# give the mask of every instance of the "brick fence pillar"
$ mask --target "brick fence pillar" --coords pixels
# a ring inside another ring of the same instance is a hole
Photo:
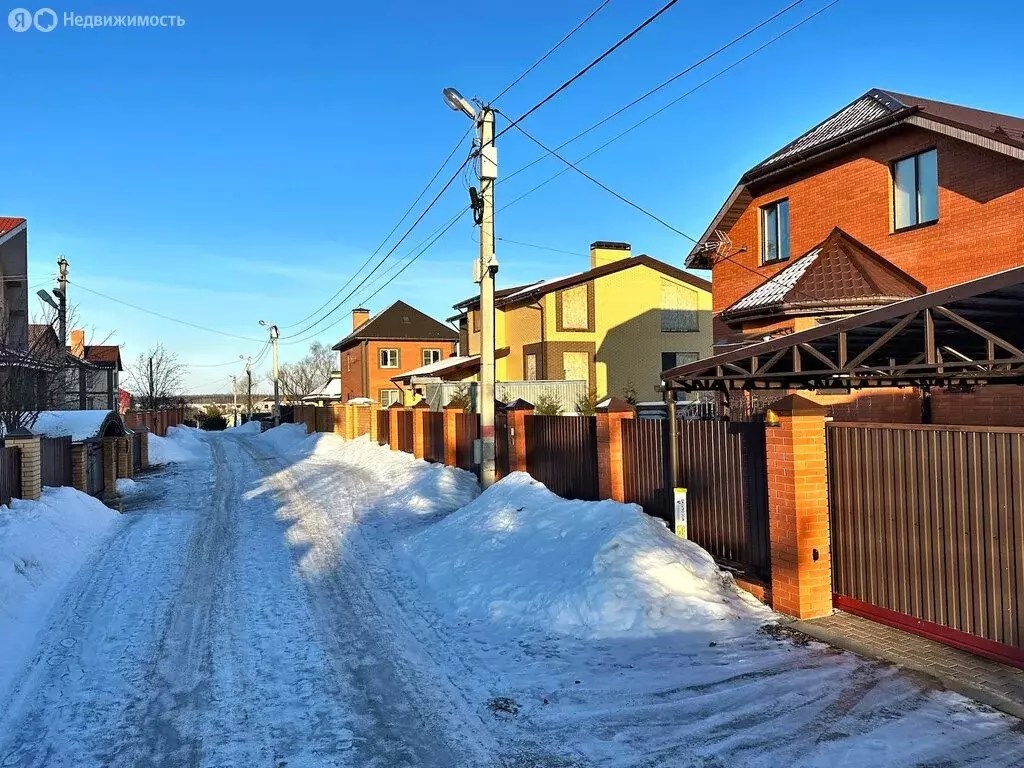
[[[600,404],[596,411],[597,433],[597,468],[599,484],[599,498],[610,499],[621,502],[625,502],[624,483],[624,464],[622,446],[622,420],[635,418],[635,409],[626,401],[613,396]]]
[[[798,395],[789,395],[772,408],[779,415],[779,427],[766,427],[772,605],[775,610],[802,619],[824,616],[832,612],[830,541],[826,456],[825,408]]]
[[[72,484],[74,488],[84,493],[88,492],[86,481],[87,444],[81,443],[74,443],[72,446]]]
[[[392,451],[398,451],[399,447],[398,424],[399,414],[404,408],[399,401],[388,407],[389,428],[389,446]]]
[[[363,412],[366,420],[366,430],[365,434],[368,434],[372,442],[378,442],[378,421],[379,405],[375,402],[368,405],[359,406],[361,412]]]
[[[40,437],[36,435],[27,436],[8,436],[5,441],[6,445],[16,447],[20,450],[21,472],[21,491],[20,498],[27,500],[38,500],[41,495],[42,486],[41,475],[41,452]]]
[[[102,458],[104,494],[105,499],[114,499],[117,495],[116,483],[117,477],[117,456],[120,443],[119,438],[115,437],[106,437],[102,439]]]
[[[416,405],[412,406],[413,442],[413,457],[421,459],[425,458],[426,428],[426,416],[430,409],[426,401],[420,400]]]
[[[533,404],[520,398],[508,403],[506,407],[509,446],[508,453],[509,472],[527,472],[526,432],[525,427],[527,417],[534,415],[535,409]]]
[[[453,467],[457,466],[457,415],[463,412],[462,407],[445,406],[443,411],[444,455],[444,463],[449,466]]]
[[[141,468],[146,470],[149,466],[149,430],[142,426],[136,433],[138,438],[141,442]]]
[[[117,438],[117,461],[116,472],[119,479],[132,477],[132,469],[131,438],[127,437]]]

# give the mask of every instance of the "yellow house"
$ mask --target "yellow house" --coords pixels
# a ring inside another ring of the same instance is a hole
[[[644,255],[633,257],[628,243],[594,242],[590,249],[591,268],[584,272],[496,291],[496,376],[498,381],[583,379],[598,396],[635,394],[642,400],[658,397],[661,371],[709,355],[712,347],[711,284],[678,268]],[[460,353],[470,363],[480,350],[479,300],[477,296],[457,304],[460,338]],[[475,373],[463,366],[457,375],[464,380]]]

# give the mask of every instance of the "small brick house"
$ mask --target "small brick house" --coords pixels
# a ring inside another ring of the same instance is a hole
[[[402,392],[391,378],[401,371],[440,361],[455,354],[459,334],[455,330],[402,301],[397,301],[372,319],[368,309],[358,308],[352,311],[353,331],[332,347],[338,352],[342,402],[346,402],[354,398],[371,398],[386,407],[402,399]]]
[[[904,298],[960,283],[1024,264],[1024,119],[876,89],[853,101],[745,173],[686,260],[687,267],[711,269],[716,352],[785,335]],[[1024,395],[1019,387],[990,387],[969,394],[934,391],[926,418],[939,423],[1024,423]],[[870,407],[842,409],[844,419],[914,421],[922,419],[922,392],[893,390],[886,399],[873,394]],[[832,403],[845,407],[857,399],[855,394]]]

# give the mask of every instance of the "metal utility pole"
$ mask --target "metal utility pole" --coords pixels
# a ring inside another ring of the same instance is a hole
[[[149,405],[151,410],[156,410],[155,397],[154,368],[154,357],[151,355],[149,359],[148,370],[149,368]]]
[[[60,256],[57,262],[59,273],[57,290],[55,292],[58,298],[58,311],[59,337],[61,349],[67,348],[67,291],[69,263],[63,256]]]
[[[497,177],[497,153],[494,141],[495,112],[490,106],[481,104],[478,111],[454,89],[446,88],[443,92],[444,100],[453,110],[462,112],[475,122],[478,130],[479,168],[480,193],[470,190],[480,231],[479,261],[474,265],[474,280],[480,284],[481,341],[480,354],[480,394],[481,486],[487,489],[495,480],[495,337],[494,288],[498,264],[495,254],[494,221],[494,187]]]
[[[281,406],[280,401],[279,373],[278,350],[278,343],[279,333],[277,325],[268,325],[265,321],[261,320],[260,325],[268,328],[270,335],[270,339],[272,350],[272,363],[274,387],[274,423],[276,427],[280,425]]]

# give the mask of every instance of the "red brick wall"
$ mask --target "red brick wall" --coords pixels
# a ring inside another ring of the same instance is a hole
[[[760,266],[759,207],[787,196],[790,202],[791,261],[808,251],[838,226],[926,285],[931,290],[1020,265],[1024,248],[1024,164],[997,153],[917,128],[905,128],[818,169],[767,188],[752,190],[755,197],[729,232],[735,248],[746,247],[747,251],[732,258],[749,269],[723,259],[713,268],[713,307],[719,312],[786,265]],[[939,178],[939,220],[936,224],[893,235],[890,163],[898,158],[932,147],[937,147]]]
[[[339,356],[339,369],[341,373],[341,391],[343,403],[354,397],[366,397],[371,395],[363,391],[363,345],[361,343],[349,349],[342,351]]]
[[[378,401],[380,389],[397,389],[397,385],[391,381],[392,377],[422,365],[422,351],[426,349],[441,349],[442,359],[454,355],[456,346],[455,341],[416,341],[412,342],[370,341],[367,350],[369,369],[369,391],[365,395]],[[379,366],[380,359],[379,351],[384,348],[399,348],[399,368],[383,369]]]
[[[970,392],[956,392],[935,389],[931,392],[932,423],[952,425],[1005,426],[1024,426],[1024,387],[1012,385],[979,386]]]

